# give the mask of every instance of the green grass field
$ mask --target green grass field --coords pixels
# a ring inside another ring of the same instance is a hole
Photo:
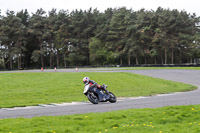
[[[86,97],[82,94],[84,86],[82,82],[82,77],[87,76],[101,84],[105,83],[109,86],[109,90],[115,93],[119,97],[131,97],[152,95],[171,92],[186,91],[195,89],[195,86],[159,79],[128,73],[1,73],[0,76],[0,108],[5,107],[10,107],[31,105],[77,101],[87,101]],[[47,116],[30,118],[0,119],[0,133],[196,133],[200,132],[200,105],[191,105],[189,106],[175,106],[151,109],[132,109],[119,111],[115,111],[103,113],[93,113],[77,115],[57,116]]]
[[[167,107],[151,109],[132,109],[119,111],[115,111],[103,113],[94,113],[77,115],[57,116],[36,117],[32,118],[3,119],[0,119],[0,132],[3,133],[200,133],[200,105],[191,105],[189,106],[183,106]]]
[[[117,97],[127,97],[146,96],[151,95],[171,92],[186,91],[195,89],[196,87],[191,85],[158,79],[129,73],[69,73],[53,73],[1,73],[0,76],[0,108],[7,107],[11,107],[22,106],[43,104],[56,103],[70,102],[75,101],[87,101],[87,98],[82,94],[84,85],[82,82],[82,78],[85,76],[88,76],[95,81],[100,84],[107,84],[109,90],[113,92]]]

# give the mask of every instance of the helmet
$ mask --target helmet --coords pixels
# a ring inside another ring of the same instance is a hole
[[[88,84],[89,82],[89,77],[85,77],[84,76],[83,81],[84,84]]]

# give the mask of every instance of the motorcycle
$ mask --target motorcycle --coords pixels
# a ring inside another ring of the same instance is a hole
[[[105,102],[109,101],[111,103],[115,103],[117,100],[116,96],[111,92],[106,93],[104,90],[100,89],[99,89],[96,87],[90,87],[90,84],[86,85],[84,88],[84,92],[83,90],[84,95],[86,95],[89,101],[94,104],[98,104],[100,102]],[[103,86],[106,90],[107,86],[107,85],[103,85]]]

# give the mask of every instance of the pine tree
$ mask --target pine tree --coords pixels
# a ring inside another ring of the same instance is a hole
[[[46,21],[46,15],[45,17],[46,12],[41,8],[42,9],[38,9],[35,14],[32,14],[34,15],[30,18],[29,33],[30,33],[37,39],[36,41],[38,49],[36,49],[34,53],[39,53],[40,55],[41,67],[44,67],[44,55],[45,51],[43,47],[45,38],[46,38],[46,35],[44,34],[48,34],[44,31],[46,30],[45,28],[47,24]],[[36,62],[40,60],[36,58],[39,56],[34,56],[37,54],[33,54],[32,56],[32,60],[34,58]]]
[[[110,23],[109,28],[107,39],[107,48],[113,52],[113,57],[117,59],[120,59],[120,65],[124,64],[123,63],[123,57],[126,53],[126,51],[124,50],[126,43],[126,39],[127,35],[126,30],[128,23],[125,21],[126,13],[129,11],[125,8],[121,8],[117,10],[116,10],[113,15]]]

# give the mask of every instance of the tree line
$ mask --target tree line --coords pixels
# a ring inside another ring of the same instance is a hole
[[[80,10],[74,10],[70,12],[67,10],[59,10],[53,9],[47,12],[42,9],[38,9],[35,13],[29,14],[26,9],[16,13],[13,11],[7,11],[5,15],[0,15],[0,68],[7,69],[17,69],[41,67],[46,67],[50,68],[57,67],[82,66],[95,65],[128,65],[126,66],[144,64],[172,64],[195,63],[195,59],[200,59],[200,41],[199,26],[200,18],[194,14],[190,14],[185,11],[172,10],[168,9],[164,9],[160,7],[155,10],[147,10],[143,9],[136,11],[124,7],[122,8],[109,8],[102,12],[96,9]]]

